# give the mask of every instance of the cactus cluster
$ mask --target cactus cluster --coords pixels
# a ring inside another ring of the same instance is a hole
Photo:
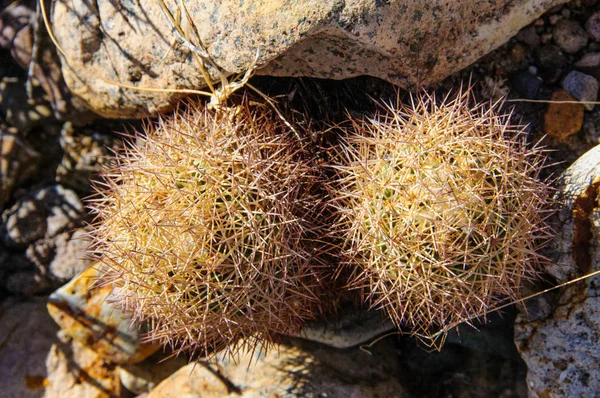
[[[464,91],[457,96],[439,101],[425,94],[412,98],[409,104],[382,104],[380,113],[371,119],[355,120],[343,135],[340,144],[332,147],[335,179],[328,185],[335,219],[332,229],[341,238],[342,266],[350,273],[348,287],[360,290],[363,299],[386,312],[396,325],[424,336],[431,336],[433,332],[482,315],[505,300],[518,300],[521,283],[536,276],[543,258],[537,249],[550,235],[545,223],[550,188],[539,178],[545,156],[539,147],[526,145],[523,127],[511,126],[509,116],[501,114],[496,106],[471,105],[469,91]]]
[[[234,351],[238,340],[268,344],[276,333],[296,334],[305,320],[314,318],[322,290],[320,267],[310,241],[318,234],[315,227],[319,200],[313,193],[317,179],[314,166],[304,156],[304,144],[294,136],[281,120],[262,108],[251,107],[245,102],[240,106],[209,112],[199,103],[189,103],[187,108],[148,126],[137,142],[123,150],[114,169],[105,173],[105,180],[91,206],[97,214],[94,251],[98,254],[104,272],[103,281],[114,285],[116,301],[139,319],[150,321],[150,338],[204,355],[226,347]]]
[[[483,314],[505,300],[517,300],[522,282],[537,275],[542,258],[538,249],[550,235],[545,223],[550,188],[539,178],[545,155],[539,147],[527,145],[522,127],[512,126],[508,116],[498,112],[498,106],[472,106],[468,90],[440,101],[425,94],[411,98],[410,104],[383,104],[375,117],[351,121],[338,140],[320,156],[331,161],[326,165],[318,164],[307,152],[307,145],[281,116],[262,106],[241,105],[210,111],[197,102],[147,128],[143,141],[124,149],[115,168],[107,173],[92,207],[97,213],[95,248],[104,267],[104,281],[115,285],[118,301],[140,319],[151,321],[151,338],[206,355],[225,347],[233,351],[240,338],[248,344],[268,344],[276,334],[297,334],[304,323],[321,313],[329,275],[348,276],[347,287],[360,291],[362,300],[385,311],[398,327],[422,336]],[[334,253],[339,265],[327,264],[318,253]]]

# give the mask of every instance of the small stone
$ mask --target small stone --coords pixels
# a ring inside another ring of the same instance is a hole
[[[8,292],[14,295],[24,297],[32,297],[41,293],[45,293],[50,289],[51,285],[49,280],[35,270],[25,270],[11,273],[5,277],[4,286]]]
[[[572,71],[564,78],[562,85],[565,90],[574,97],[582,102],[586,109],[591,110],[594,108],[594,104],[585,102],[593,102],[597,101],[598,90],[599,88],[598,80],[592,76],[576,71]]]
[[[41,203],[37,201],[25,199],[18,202],[2,214],[2,222],[3,222],[1,234],[5,245],[11,248],[24,248],[39,239],[43,238],[46,231],[46,215]]]
[[[583,129],[585,136],[586,141],[594,145],[600,144],[600,108],[596,108],[594,111],[586,113],[583,124]]]
[[[553,30],[553,38],[557,45],[564,51],[570,54],[575,53],[582,49],[587,44],[588,38],[587,34],[585,31],[577,21],[563,19],[557,22]]]
[[[595,52],[591,53],[587,53],[582,56],[574,65],[578,68],[596,68],[600,67],[600,52]]]
[[[600,80],[600,52],[590,52],[585,54],[582,58],[577,61],[574,65],[578,70],[595,78]]]
[[[536,99],[538,94],[540,90],[543,85],[543,80],[525,70],[521,70],[513,75],[511,78],[511,81],[514,87],[524,98],[529,99]]]
[[[342,312],[339,317],[309,324],[301,330],[300,337],[305,339],[323,344],[340,349],[343,349],[357,346],[371,340],[376,337],[397,328],[389,320],[385,320],[379,312],[373,311],[360,311],[358,312]]]
[[[540,74],[543,80],[550,83],[555,82],[560,78],[567,62],[566,58],[558,46],[548,44],[536,49],[534,53],[535,60],[540,70]]]
[[[48,310],[50,314],[66,335],[92,349],[103,359],[116,364],[135,363],[143,360],[158,350],[159,346],[155,344],[142,344],[140,332],[137,326],[132,324],[131,316],[110,304],[110,294],[113,288],[109,286],[98,287],[93,285],[100,275],[96,269],[90,267],[71,281],[50,295],[48,299]]]
[[[532,25],[529,26],[524,28],[516,35],[516,39],[530,47],[532,49],[538,47],[541,43],[541,37],[537,34],[536,27]]]
[[[581,129],[584,115],[584,105],[577,103],[550,103],[544,115],[544,129],[545,133],[560,140],[564,140],[571,135],[576,133]],[[552,93],[551,101],[577,101],[569,93],[564,90],[559,90]]]
[[[586,29],[591,36],[597,41],[600,41],[600,11],[595,11],[597,12],[593,13],[587,21],[585,25]]]
[[[20,200],[2,214],[2,223],[0,231],[4,244],[9,247],[23,249],[37,240],[44,238],[51,238],[64,231],[77,227],[82,224],[83,207],[76,193],[59,185],[54,185],[34,192]]]
[[[47,121],[53,115],[52,110],[46,102],[40,99],[44,95],[37,82],[34,99],[30,99],[26,90],[26,85],[25,81],[17,78],[4,77],[0,82],[0,110],[9,124],[19,129],[19,131],[26,132],[39,125]]]
[[[0,127],[0,210],[10,198],[14,188],[33,176],[37,170],[40,157],[39,154],[15,134],[4,133]]]

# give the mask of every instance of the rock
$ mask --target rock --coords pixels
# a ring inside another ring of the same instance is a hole
[[[198,0],[186,6],[196,30],[182,17],[183,30],[194,43],[207,49],[211,61],[206,65],[212,79],[219,80],[219,71],[226,76],[243,73],[256,64],[258,74],[280,76],[309,76],[321,78],[340,79],[363,75],[375,76],[405,87],[428,86],[467,66],[505,42],[546,10],[565,0],[501,0],[483,3],[479,1],[424,3],[405,0],[371,1],[364,0],[304,2],[288,1],[277,3],[254,0],[241,3],[237,0]],[[63,75],[72,92],[84,100],[92,110],[106,117],[142,117],[171,108],[172,104],[181,94],[142,91],[117,87],[114,82],[141,88],[178,89],[202,89],[206,83],[187,47],[172,42],[177,38],[158,2],[132,3],[126,6],[113,2],[98,2],[96,7],[83,0],[61,1],[54,3],[52,22],[55,34],[63,51]],[[171,15],[185,15],[185,10],[176,10],[176,2],[169,2]],[[190,36],[195,31],[199,32],[199,38]]]
[[[123,396],[121,386],[115,366],[105,361],[92,350],[75,341],[71,342],[62,336],[64,341],[54,344],[47,356],[45,363],[48,372],[46,388],[44,398],[115,398]]]
[[[75,128],[72,123],[66,122],[61,129],[60,144],[63,152],[63,156],[59,165],[56,171],[56,180],[63,185],[70,188],[83,195],[88,195],[90,191],[90,178],[98,175],[109,160],[113,158],[110,149],[116,147],[115,140],[107,135],[94,130],[89,129]]]
[[[300,337],[305,339],[323,344],[340,349],[354,347],[372,340],[376,337],[385,333],[397,329],[391,321],[378,312],[372,311],[346,312],[341,313],[336,319],[330,319],[313,323],[308,325],[301,330]]]
[[[397,365],[397,355],[390,341],[383,341],[370,348],[371,353],[359,350],[338,350],[311,343],[302,343],[297,341],[287,345],[279,345],[265,353],[258,351],[242,352],[235,362],[223,357],[217,357],[214,364],[192,363],[182,368],[161,383],[149,393],[148,398],[164,398],[188,396],[215,397],[326,397],[408,397],[409,395],[399,383],[395,376],[400,372]]]
[[[36,270],[24,270],[13,272],[5,276],[4,284],[4,288],[10,293],[17,296],[30,297],[47,292],[51,287],[50,281]]]
[[[149,392],[162,381],[190,362],[185,356],[172,357],[173,354],[168,355],[161,353],[157,353],[148,358],[140,363],[128,365],[123,365],[119,366],[119,377],[122,384],[125,388],[135,394],[140,394]]]
[[[511,76],[511,81],[514,87],[524,98],[529,99],[536,99],[540,90],[543,85],[543,81],[538,77],[525,70],[522,70]]]
[[[565,90],[574,97],[582,102],[586,109],[591,110],[595,107],[593,103],[585,103],[585,101],[593,102],[597,101],[599,84],[595,77],[576,71],[572,71],[564,78],[562,85]]]
[[[562,19],[556,23],[553,29],[553,38],[557,45],[565,52],[571,54],[575,53],[582,49],[587,44],[588,36],[578,21]]]
[[[581,129],[584,115],[584,105],[577,103],[550,103],[544,115],[544,132],[549,135],[557,138],[560,140],[564,140],[571,135],[576,133]],[[552,94],[551,101],[576,101],[569,93],[564,90],[557,90]]]
[[[591,52],[583,55],[583,57],[577,61],[574,65],[578,70],[595,78],[600,80],[600,52]]]
[[[586,141],[591,144],[594,145],[600,144],[600,108],[596,108],[593,112],[586,113],[585,117],[584,115],[583,129],[585,136]]]
[[[84,123],[90,120],[91,114],[77,98],[73,98],[63,80],[59,61],[54,45],[46,33],[40,10],[36,6],[36,0],[18,0],[6,7],[0,14],[0,46],[9,50],[12,56],[22,68],[27,69],[27,85],[40,88],[26,97],[27,102],[23,102],[21,96],[18,101],[12,101],[13,108],[17,110],[24,109],[26,104],[30,103],[30,116],[26,113],[17,113],[13,118],[22,121],[23,116],[29,116],[28,120],[34,119],[36,112],[44,111],[50,113],[54,112],[54,117],[60,120],[72,119]],[[4,98],[10,98],[9,94]]]
[[[59,185],[54,185],[37,191],[23,198],[2,214],[2,223],[0,233],[5,245],[12,248],[24,248],[42,238],[52,238],[64,231],[75,228],[82,223],[83,207],[77,195],[71,190],[66,189]]]
[[[65,282],[69,281],[77,275],[89,268],[92,262],[88,255],[87,250],[91,243],[91,241],[84,231],[80,229],[72,233],[63,233],[57,236],[55,243],[56,247],[54,256],[49,264],[49,277],[54,280]]]
[[[566,287],[560,291],[548,316],[534,321],[528,321],[526,314],[519,315],[515,327],[515,342],[529,369],[527,378],[530,396],[567,397],[593,397],[600,391],[600,351],[597,344],[600,339],[600,276],[595,276]],[[561,177],[559,194],[565,204],[557,216],[558,231],[554,246],[558,259],[555,265],[547,270],[560,281],[600,269],[600,146],[596,146],[571,165]],[[534,301],[547,299],[543,296]]]
[[[80,229],[73,232],[65,232],[60,234],[54,238],[48,239],[42,239],[37,241],[26,249],[26,255],[29,260],[36,265],[36,269],[44,276],[56,283],[64,284],[80,273],[88,268],[92,262],[86,251],[91,242],[84,231]]]
[[[103,360],[117,364],[134,363],[141,361],[156,351],[159,347],[153,344],[141,344],[140,339],[140,333],[130,316],[110,304],[110,294],[113,286],[93,287],[100,273],[96,269],[90,267],[67,284],[51,294],[48,300],[48,310],[51,316],[66,334],[74,340],[95,351]]]
[[[0,83],[0,110],[8,123],[22,132],[26,132],[39,125],[48,121],[52,115],[52,111],[48,105],[47,102],[39,99],[39,92],[31,100],[26,90],[26,85],[25,81],[18,78],[14,78],[4,77]],[[39,89],[39,83],[37,88]]]
[[[585,25],[585,27],[588,32],[596,41],[600,41],[600,11],[597,11],[591,15],[588,19]]]
[[[31,58],[31,48],[33,44],[32,32],[30,24],[31,20],[35,18],[35,1],[31,0],[17,1],[12,3],[0,12],[0,47],[10,50],[12,56],[22,67],[26,68]]]
[[[6,133],[0,130],[0,209],[3,209],[4,204],[10,199],[13,189],[34,175],[37,169],[40,155],[15,134]]]
[[[46,310],[45,299],[37,298],[26,301],[20,301],[14,298],[7,298],[0,303],[0,375],[0,395],[5,398],[32,397],[43,397],[45,388],[49,385],[47,370],[45,364],[45,358],[52,345],[56,340],[57,327],[51,320]]]
[[[555,82],[559,79],[563,72],[567,62],[566,58],[558,46],[547,44],[535,50],[534,55],[535,60],[541,71],[541,77],[546,81],[550,83]]]
[[[541,43],[541,39],[536,30],[536,26],[531,25],[524,28],[516,35],[516,39],[521,42],[524,43],[532,49],[537,48]]]

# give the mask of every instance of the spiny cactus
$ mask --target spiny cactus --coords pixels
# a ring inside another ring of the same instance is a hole
[[[207,355],[226,347],[233,352],[239,339],[243,338],[246,344],[268,344],[276,333],[297,334],[305,320],[313,318],[319,309],[319,296],[322,292],[320,268],[311,240],[319,234],[316,222],[319,200],[312,191],[318,180],[315,166],[304,155],[305,144],[291,134],[285,123],[263,107],[250,107],[245,100],[240,106],[212,112],[195,103],[169,117],[161,119],[155,126],[149,125],[142,143],[133,144],[117,157],[118,165],[107,173],[91,206],[96,213],[95,250],[104,269],[103,282],[114,284],[118,303],[140,320],[149,320],[151,333],[148,338]]]
[[[349,273],[348,287],[359,290],[364,300],[386,312],[397,326],[423,336],[431,336],[434,332],[481,315],[503,301],[518,299],[521,283],[537,275],[542,257],[538,249],[548,238],[549,232],[545,223],[548,213],[549,187],[538,178],[545,158],[543,151],[537,146],[527,147],[523,127],[510,125],[509,116],[498,113],[499,104],[471,106],[470,92],[462,90],[457,96],[439,101],[425,93],[412,98],[410,105],[382,105],[380,114],[371,119],[354,120],[341,139],[340,145],[332,147],[334,177],[328,186],[334,217],[332,236],[340,236],[343,259],[339,274]]]

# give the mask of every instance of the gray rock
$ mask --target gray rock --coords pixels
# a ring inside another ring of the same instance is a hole
[[[9,298],[2,301],[0,305],[0,363],[0,394],[3,398],[40,397],[44,396],[44,389],[48,384],[48,373],[45,364],[45,358],[56,339],[58,328],[52,321],[47,312],[44,298],[33,299],[26,301],[20,301],[14,298]]]
[[[597,100],[599,85],[598,80],[592,76],[576,71],[572,71],[564,78],[562,85],[565,90],[575,98],[581,101],[588,101],[593,102]],[[587,110],[591,110],[595,107],[593,103],[583,103]]]
[[[258,74],[280,76],[306,76],[340,79],[363,75],[376,76],[404,87],[428,86],[467,66],[502,44],[546,10],[565,0],[502,0],[483,3],[477,0],[440,2],[434,4],[404,0],[373,1],[369,0],[329,0],[310,2],[287,1],[277,3],[252,0],[241,3],[237,0],[198,0],[185,5],[196,30],[182,17],[183,30],[195,45],[205,47],[212,62],[206,64],[212,79],[219,80],[219,71],[226,76],[242,73],[256,65]],[[171,45],[177,36],[157,2],[128,2],[126,6],[115,2],[99,2],[92,4],[84,0],[55,2],[52,17],[54,32],[63,51],[63,75],[72,92],[83,99],[95,112],[108,117],[142,117],[168,108],[181,94],[162,93],[120,88],[112,82],[152,89],[199,89],[207,85],[187,47],[181,44]],[[176,10],[176,2],[169,2],[171,15],[185,15],[184,10]]]
[[[85,270],[91,265],[92,261],[87,254],[87,250],[91,242],[86,233],[82,230],[76,230],[73,234],[67,233],[63,233],[57,236],[55,243],[56,247],[54,256],[49,264],[49,278],[63,282],[67,282]]]
[[[410,396],[397,380],[399,372],[397,354],[393,344],[387,340],[370,347],[370,353],[360,350],[339,350],[315,344],[297,342],[287,345],[279,345],[266,352],[259,349],[242,352],[232,360],[219,355],[211,364],[195,363],[187,365],[165,380],[149,393],[148,398],[172,398],[186,396],[190,397],[199,396],[209,398],[233,397],[254,398],[275,396],[284,398],[303,397],[395,397],[402,398]]]
[[[52,111],[47,102],[42,99],[42,93],[38,83],[34,90],[35,92],[33,98],[30,98],[26,90],[26,84],[25,80],[10,77],[4,77],[0,82],[0,111],[8,123],[17,128],[22,132],[26,132],[50,119],[52,115]]]
[[[543,81],[538,77],[532,74],[528,71],[523,70],[518,72],[511,76],[511,81],[514,87],[524,98],[531,99],[536,99],[543,85]]]
[[[63,186],[70,188],[83,195],[88,195],[90,191],[90,178],[97,176],[100,172],[104,170],[103,166],[115,157],[110,151],[116,147],[115,140],[106,134],[91,129],[79,128],[75,127],[71,122],[66,122],[61,129],[60,144],[63,154],[61,161],[56,171],[56,180]]]
[[[390,320],[386,318],[380,313],[373,311],[360,311],[356,312],[343,312],[335,319],[331,319],[310,324],[303,328],[300,334],[301,338],[316,342],[340,349],[353,347],[367,342],[382,334],[396,329]]]
[[[536,320],[528,320],[526,314],[521,314],[517,319],[515,327],[515,341],[520,352],[529,369],[527,378],[530,396],[569,397],[594,397],[600,390],[600,351],[597,346],[600,339],[600,276],[594,276],[576,284],[572,284],[560,291],[546,317],[538,316]],[[565,204],[557,215],[557,235],[553,249],[557,252],[557,262],[547,270],[560,281],[585,273],[600,270],[600,145],[590,150],[568,168],[561,178],[560,196]]]
[[[588,32],[596,41],[600,41],[600,11],[597,11],[591,15],[586,22],[585,27]]]
[[[82,223],[83,207],[76,193],[59,185],[55,185],[37,191],[23,198],[2,214],[2,224],[0,232],[5,245],[14,248],[24,248],[42,238],[52,238],[64,231],[75,228]]]
[[[575,53],[582,49],[587,44],[588,40],[587,34],[578,21],[562,19],[555,24],[553,31],[553,38],[557,45],[564,51],[570,54]]]
[[[516,37],[517,40],[528,45],[531,49],[536,48],[541,44],[541,39],[536,30],[536,26],[530,25],[520,30]]]
[[[5,276],[4,287],[8,292],[14,295],[24,297],[31,297],[47,292],[51,287],[50,281],[36,270],[24,270],[13,272]]]
[[[534,55],[537,64],[541,70],[541,77],[546,81],[551,83],[557,81],[562,74],[567,62],[566,58],[560,48],[551,44],[547,44],[535,50]]]
[[[600,52],[594,52],[590,53],[587,53],[582,56],[574,65],[578,68],[595,68],[600,67]]]
[[[35,200],[30,199],[26,199],[16,203],[15,205],[2,214],[2,236],[4,244],[9,247],[16,248],[23,248],[37,240],[43,238],[46,232],[46,216],[43,204]]]
[[[592,145],[596,145],[600,144],[600,108],[597,108],[593,111],[588,113],[584,116],[583,129],[586,141]]]
[[[4,132],[0,126],[0,209],[2,209],[5,203],[9,200],[14,189],[16,187],[34,175],[38,167],[39,158],[39,154],[17,135]]]

